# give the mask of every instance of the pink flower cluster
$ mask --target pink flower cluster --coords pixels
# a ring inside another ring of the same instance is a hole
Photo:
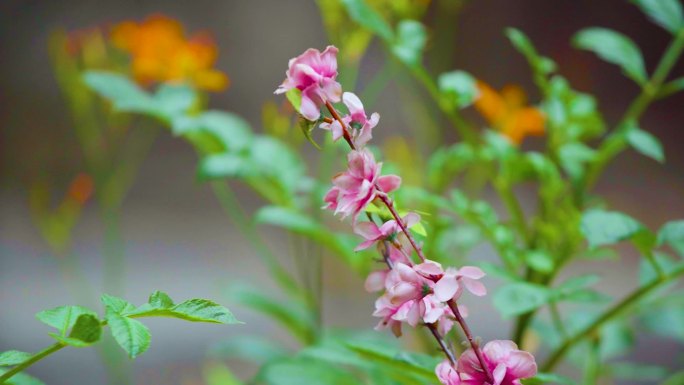
[[[493,376],[494,382],[490,385],[521,385],[520,379],[532,377],[538,372],[534,357],[529,352],[518,350],[518,346],[511,341],[495,340],[489,342],[483,347],[482,352],[485,362]],[[489,384],[473,349],[467,349],[459,359],[456,368],[452,367],[449,361],[445,360],[437,366],[435,372],[441,383],[445,385],[480,385]]]
[[[417,213],[409,213],[400,218],[388,194],[399,188],[402,179],[394,175],[381,175],[382,163],[377,163],[373,155],[365,146],[372,137],[372,131],[379,121],[379,114],[373,113],[369,118],[360,99],[351,92],[343,92],[337,80],[337,48],[329,46],[322,53],[312,48],[290,61],[286,79],[275,93],[283,93],[296,88],[301,92],[300,114],[310,121],[319,122],[322,129],[330,131],[334,140],[344,137],[352,149],[347,157],[348,169],[333,178],[331,188],[324,197],[325,207],[344,218],[351,215],[354,232],[365,240],[355,248],[359,251],[376,245],[383,255],[388,268],[370,273],[365,283],[366,291],[383,293],[376,301],[373,315],[381,319],[376,329],[390,328],[396,336],[401,336],[403,322],[414,327],[421,324],[434,325],[432,330],[442,336],[449,332],[455,322],[461,323],[465,332],[469,334],[461,319],[467,315],[467,309],[457,304],[464,290],[478,296],[486,295],[486,288],[479,280],[486,275],[480,268],[469,266],[443,269],[439,263],[426,259],[409,229],[421,221]],[[466,384],[471,385],[520,385],[519,379],[536,375],[536,365],[531,354],[519,350],[512,341],[490,341],[481,352],[468,334],[472,347],[462,354],[455,369],[447,360],[436,367],[436,374],[442,383],[448,385]],[[359,221],[359,217],[370,204],[384,205],[391,212],[391,219],[384,218],[382,224],[376,224],[371,216],[367,222]],[[341,101],[347,106],[348,114],[341,116],[332,104]],[[321,119],[321,109],[324,105],[333,117]],[[411,259],[415,250],[422,263],[414,264]]]

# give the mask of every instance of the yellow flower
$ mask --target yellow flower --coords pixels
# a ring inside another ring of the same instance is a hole
[[[132,72],[137,81],[143,84],[148,84],[154,82],[187,82],[201,89],[212,91],[219,91],[225,89],[228,84],[228,78],[224,73],[212,68],[217,58],[218,50],[208,33],[199,33],[187,39],[183,27],[179,22],[162,15],[153,15],[140,23],[129,21],[123,22],[115,26],[112,31],[111,38],[115,46],[129,53],[132,59]]]
[[[487,121],[491,126],[507,137],[515,144],[520,144],[527,135],[540,136],[545,133],[545,116],[540,110],[534,107],[526,106],[527,100],[526,96],[521,87],[513,85],[506,86],[499,92],[483,82],[478,81],[477,86],[480,93],[479,98],[475,101],[474,105],[477,110]]]

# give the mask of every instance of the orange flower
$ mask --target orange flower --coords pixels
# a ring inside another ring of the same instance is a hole
[[[94,183],[92,178],[88,174],[84,173],[80,173],[74,178],[69,187],[67,195],[68,199],[72,200],[81,205],[85,204],[92,194],[94,189]]]
[[[212,91],[219,91],[225,89],[228,84],[228,78],[224,73],[212,68],[217,58],[218,52],[215,44],[207,33],[198,33],[190,38],[186,38],[182,25],[177,21],[162,15],[153,15],[140,23],[129,21],[123,22],[115,26],[112,31],[111,38],[115,46],[131,54],[133,74],[138,82],[145,84],[156,82],[187,82],[201,89]]]
[[[520,144],[527,135],[540,136],[545,133],[545,117],[541,111],[534,107],[526,107],[527,99],[525,94],[521,87],[513,85],[505,86],[499,93],[484,82],[478,81],[477,85],[480,95],[474,104],[479,113],[487,120],[489,124],[511,140],[514,144]]]

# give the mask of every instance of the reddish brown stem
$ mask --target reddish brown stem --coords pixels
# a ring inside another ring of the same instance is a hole
[[[393,202],[386,196],[380,196],[380,198],[389,210],[395,220],[409,241],[411,245],[414,249],[422,262],[426,262],[426,258],[410,232],[403,222],[401,218],[394,207]]]
[[[328,101],[326,101],[326,107],[333,117],[333,118],[339,122],[343,130],[343,136],[351,148],[353,150],[357,150],[352,140],[348,129],[346,125],[343,121],[339,114],[332,104]]]
[[[437,329],[435,324],[424,324],[431,332],[437,341],[441,349],[444,353],[449,361],[452,367],[456,368],[457,361],[453,353],[446,344],[443,338],[439,333]]]
[[[463,331],[471,347],[475,353],[482,369],[487,377],[489,384],[494,382],[492,374],[484,359],[482,352],[478,344],[474,339],[470,330],[465,320],[461,314],[455,301],[452,299],[447,302],[447,304],[454,314],[456,319]]]

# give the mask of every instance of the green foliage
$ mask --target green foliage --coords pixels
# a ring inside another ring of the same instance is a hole
[[[669,222],[663,225],[659,231],[657,237],[657,245],[668,245],[674,249],[680,256],[684,258],[684,220],[678,220]]]
[[[8,380],[2,384],[5,385],[45,385],[45,383],[38,379],[27,374],[23,373],[17,373]],[[9,370],[0,367],[0,375],[2,375]]]
[[[551,59],[539,55],[529,38],[520,30],[513,28],[507,28],[505,32],[507,36],[513,45],[528,61],[528,62],[535,72],[542,75],[548,75],[556,70],[556,64]]]
[[[474,77],[465,71],[457,70],[441,74],[438,79],[438,86],[440,90],[444,95],[448,102],[459,108],[464,108],[472,104],[478,95],[478,90],[476,86],[476,81]]]
[[[97,317],[97,314],[93,311],[84,307],[78,306],[61,306],[59,307],[42,311],[36,314],[36,318],[40,321],[52,327],[56,328],[59,332],[59,336],[63,337],[67,336],[68,331],[72,329],[81,315],[89,315]]]
[[[604,28],[595,27],[582,30],[574,36],[573,41],[574,45],[579,48],[591,51],[606,61],[620,66],[625,74],[640,85],[643,85],[647,81],[647,76],[641,51],[639,49],[631,39],[615,31]]]
[[[640,129],[634,125],[627,132],[627,140],[629,143],[636,151],[661,163],[665,163],[665,157],[662,145],[658,139],[648,132]]]
[[[494,305],[504,318],[509,318],[513,316],[523,314],[535,310],[547,303],[551,299],[552,293],[550,289],[542,285],[524,282],[515,282],[503,285],[494,295],[493,300]]]
[[[536,385],[551,384],[570,385],[574,385],[578,383],[570,378],[552,373],[548,373],[538,372],[536,376],[520,381],[525,385]]]
[[[682,6],[679,0],[632,0],[636,5],[656,23],[670,32],[674,35],[680,32],[684,27],[684,14],[682,10]]]
[[[386,22],[382,16],[373,9],[363,0],[341,0],[351,18],[360,25],[376,34],[386,41],[390,41],[394,39],[394,34],[390,25]]]
[[[238,358],[260,364],[278,359],[285,358],[290,352],[281,345],[272,339],[261,335],[238,335],[224,341],[219,342],[212,347],[209,354],[212,357],[219,359],[227,359]]]
[[[51,336],[63,344],[75,347],[86,347],[91,345],[99,340],[102,332],[102,326],[98,317],[91,314],[82,314],[79,315],[68,336],[63,336],[57,333],[50,333]]]
[[[116,341],[126,352],[130,358],[134,358],[146,351],[149,347],[151,336],[148,328],[139,321],[135,320],[116,312],[108,307],[105,318],[111,330],[112,335]]]
[[[596,209],[592,209],[583,214],[581,222],[581,230],[588,242],[590,247],[595,247],[613,244],[630,238],[642,229],[642,225],[637,221],[623,213],[605,211]]]
[[[427,34],[424,26],[419,22],[411,20],[403,20],[398,24],[397,29],[396,41],[392,44],[392,51],[397,58],[409,66],[416,66],[420,64],[424,47],[427,40]]]
[[[15,350],[10,350],[0,353],[0,366],[12,366],[17,365],[31,358],[33,354]]]

